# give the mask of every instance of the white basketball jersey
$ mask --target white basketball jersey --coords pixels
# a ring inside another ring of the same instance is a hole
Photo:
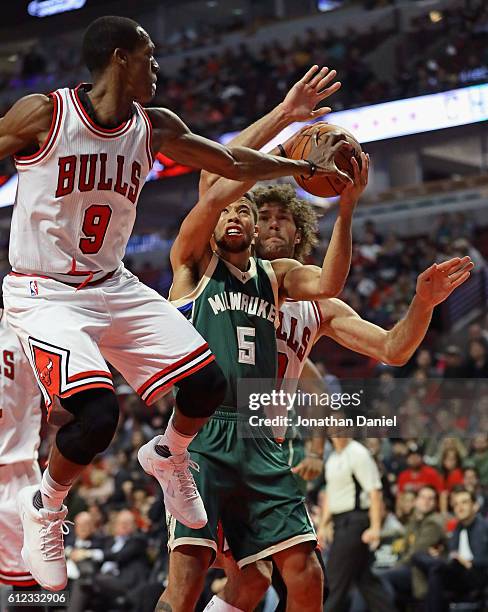
[[[41,395],[31,367],[14,332],[8,327],[4,313],[0,310],[1,315],[0,326],[0,464],[10,464],[37,459],[37,451],[40,441],[39,435],[41,419]]]
[[[282,386],[286,386],[286,391],[292,393],[296,390],[296,382],[300,377],[305,362],[317,338],[321,322],[319,305],[315,302],[286,300],[282,305],[279,315],[280,323],[277,333],[278,367],[279,378],[285,379]]]
[[[79,96],[80,85],[77,89],[60,89],[51,94],[54,104],[53,120],[49,134],[41,149],[32,156],[15,158],[19,179],[17,195],[12,219],[9,258],[14,271],[26,274],[43,274],[68,282],[100,279],[120,265],[135,221],[137,200],[153,162],[151,151],[151,125],[146,112],[135,102],[131,118],[115,129],[105,129],[96,125],[83,108]]]

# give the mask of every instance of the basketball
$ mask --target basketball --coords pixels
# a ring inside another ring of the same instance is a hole
[[[353,150],[350,152],[340,150],[336,153],[335,160],[337,167],[341,170],[346,172],[353,177],[353,168],[351,162],[353,154],[361,169],[361,154],[362,150],[360,144],[350,132],[341,127],[334,125],[321,122],[313,125],[307,125],[299,131],[289,145],[287,153],[290,158],[298,160],[302,160],[307,159],[312,145],[312,139],[318,131],[318,142],[320,143],[323,136],[331,132],[339,132],[343,134],[348,143],[353,146]],[[317,175],[310,178],[306,178],[302,176],[295,177],[297,184],[310,194],[322,197],[330,197],[340,195],[346,184],[338,177],[329,177]]]

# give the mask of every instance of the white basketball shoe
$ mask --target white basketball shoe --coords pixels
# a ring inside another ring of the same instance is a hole
[[[42,587],[51,591],[60,591],[67,585],[67,571],[64,553],[64,536],[70,531],[65,522],[67,508],[63,505],[60,511],[51,511],[45,508],[37,509],[34,505],[33,499],[39,488],[38,484],[22,488],[17,496],[17,506],[23,527],[24,537],[21,555],[29,571],[33,577]]]
[[[190,459],[190,455],[188,451],[180,455],[173,455],[167,450],[167,456],[162,456],[156,452],[155,446],[160,444],[163,435],[158,435],[140,448],[138,452],[138,460],[145,472],[155,477],[158,481],[163,491],[165,508],[173,517],[186,526],[193,529],[202,528],[208,521],[205,509],[190,469],[199,470],[199,466]]]

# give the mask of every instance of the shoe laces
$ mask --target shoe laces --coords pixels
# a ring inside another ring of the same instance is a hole
[[[62,518],[52,520],[47,518],[43,521],[44,525],[40,530],[41,548],[44,560],[52,561],[64,558],[64,536],[69,533],[69,524],[74,525],[71,521],[66,521]]]
[[[199,496],[198,490],[192,474],[191,475],[190,468],[198,472],[200,469],[198,464],[190,459],[187,459],[179,463],[172,462],[174,467],[173,472],[177,479],[179,484],[179,490],[188,500],[198,498]]]

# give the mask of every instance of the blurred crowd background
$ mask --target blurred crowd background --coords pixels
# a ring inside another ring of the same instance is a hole
[[[271,38],[248,43],[247,38],[263,20],[262,16],[248,22],[236,15],[231,23],[218,24],[189,22],[184,28],[171,31],[163,39],[153,35],[156,46],[155,55],[161,65],[156,103],[179,111],[183,119],[199,133],[214,136],[243,127],[260,117],[282,99],[284,94],[311,64],[334,66],[344,77],[344,86],[333,102],[336,110],[430,93],[486,81],[488,74],[488,6],[482,0],[459,3],[441,12],[435,10],[410,18],[405,25],[397,12],[385,19],[379,18],[366,28],[349,25],[341,30],[310,27],[290,38]],[[0,109],[2,98],[9,102],[13,91],[53,90],[60,83],[73,86],[88,77],[80,56],[80,35],[67,33],[56,37],[46,36],[10,54],[0,71]],[[242,43],[226,47],[225,33],[240,33]],[[178,59],[173,56],[188,51]]]

